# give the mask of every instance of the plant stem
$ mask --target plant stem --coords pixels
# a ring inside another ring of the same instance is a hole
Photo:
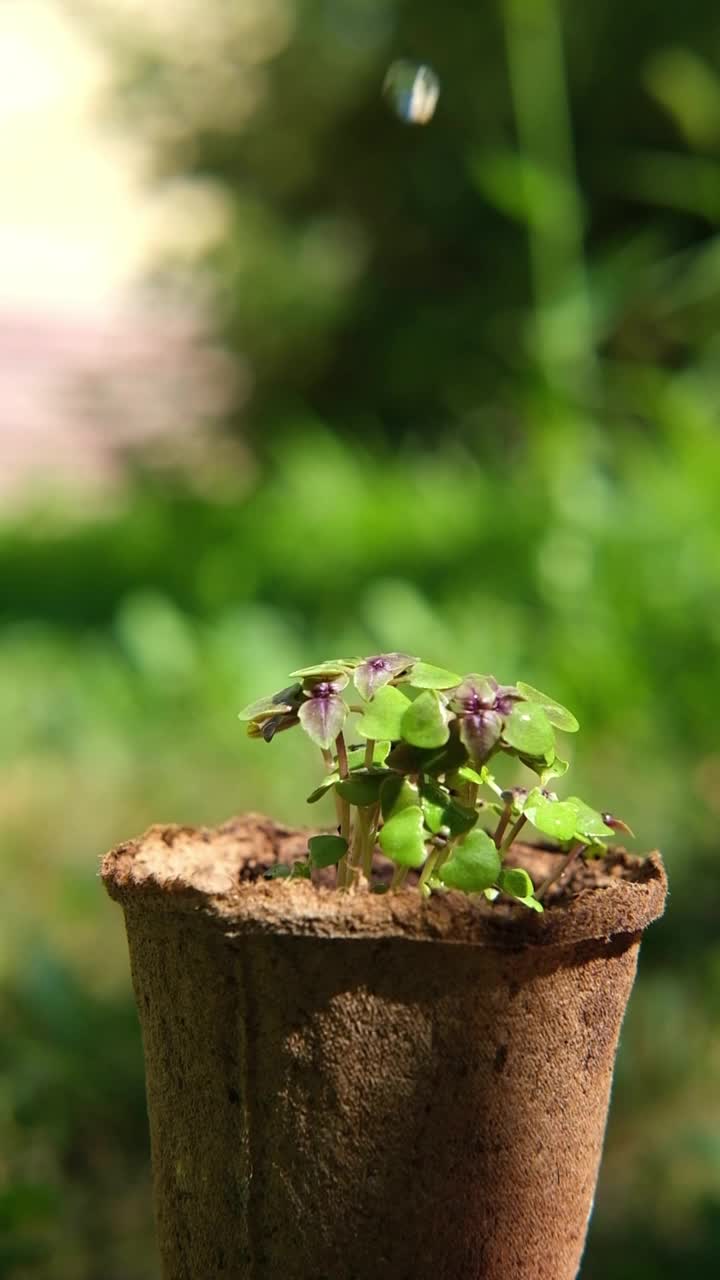
[[[390,892],[395,892],[401,888],[407,877],[409,869],[407,866],[397,865],[394,871],[390,886]]]
[[[467,807],[471,809],[475,808],[477,802],[478,792],[478,783],[468,782],[465,789],[462,802]]]
[[[375,740],[371,739],[367,739],[366,744],[364,762],[364,767],[369,770],[372,767],[374,754]]]
[[[497,827],[493,836],[494,844],[500,850],[502,838],[511,816],[511,804],[507,803],[503,812],[499,819]]]
[[[350,803],[336,793],[336,806],[341,836],[350,844]],[[337,863],[337,888],[348,888],[348,876],[349,872],[348,859],[348,853]]]
[[[505,852],[510,848],[526,821],[525,815],[520,815],[520,816],[512,827],[508,835],[503,842],[501,851]]]
[[[321,752],[326,770],[332,771],[334,764],[334,758],[331,751],[321,747]]]
[[[347,750],[342,730],[337,736],[336,741],[336,746],[338,766],[338,770],[342,779],[347,779],[349,776],[349,770]]]
[[[439,861],[441,854],[445,853],[445,848],[442,846],[433,850],[426,861],[418,881],[418,890],[422,890],[432,875]]]
[[[369,810],[363,852],[363,871],[369,882],[372,874],[372,862],[377,836],[377,827],[380,811],[379,805],[375,805]]]
[[[563,877],[571,865],[576,859],[580,853],[588,847],[586,843],[578,842],[570,851],[556,872],[546,878],[535,892],[535,899],[541,900],[549,888]]]

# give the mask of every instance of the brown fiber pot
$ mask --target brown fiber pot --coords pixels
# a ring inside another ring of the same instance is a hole
[[[662,913],[667,883],[658,854],[641,861],[619,851],[606,862],[579,869],[569,888],[551,898],[544,916],[451,893],[422,900],[412,888],[385,897],[257,878],[263,866],[298,855],[308,837],[252,815],[213,830],[158,826],[107,854],[101,871],[109,892],[124,908],[145,1054],[157,1222],[164,1280],[574,1280],[579,1266],[600,1160],[618,1034],[634,977],[642,930]],[[514,860],[544,874],[554,855],[518,845]]]

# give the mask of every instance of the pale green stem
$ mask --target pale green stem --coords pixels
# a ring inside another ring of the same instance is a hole
[[[377,827],[380,811],[379,804],[371,808],[368,813],[368,819],[363,852],[363,871],[369,882],[372,874],[372,862],[377,836]]]
[[[475,808],[477,802],[478,792],[478,783],[467,782],[463,797],[463,804],[470,809]]]
[[[395,892],[402,887],[407,877],[409,870],[409,868],[405,866],[397,865],[393,874],[390,886],[390,892]]]
[[[429,880],[438,864],[441,856],[445,851],[445,847],[437,847],[429,856],[425,863],[418,881],[418,890],[422,890]]]
[[[502,839],[511,816],[511,805],[507,803],[503,812],[499,819],[497,827],[493,837],[494,842],[498,850],[501,846]]]
[[[512,845],[526,821],[525,815],[520,815],[503,842],[501,848],[501,852],[506,852]]]
[[[349,803],[343,797],[338,797],[338,808],[340,831],[341,836],[350,844],[351,828],[351,816]],[[347,888],[352,877],[351,876],[348,852],[338,863],[338,887]]]

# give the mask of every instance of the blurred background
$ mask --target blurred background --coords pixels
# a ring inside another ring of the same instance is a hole
[[[338,653],[401,648],[454,668],[525,678],[569,703],[584,725],[574,750],[573,789],[632,823],[638,851],[663,848],[673,884],[668,914],[644,942],[640,978],[625,1026],[606,1153],[582,1280],[674,1280],[679,1273],[711,1275],[720,1263],[720,874],[720,26],[711,0],[610,0],[582,7],[567,0],[491,0],[471,5],[399,0],[3,0],[0,22],[0,811],[3,886],[0,944],[0,1275],[15,1280],[156,1280],[142,1065],[121,917],[96,880],[98,854],[155,821],[216,822],[248,807],[302,822],[315,764],[293,733],[267,746],[246,740],[235,713],[249,699],[279,688],[290,669]],[[443,87],[435,115],[425,127],[404,125],[381,97],[386,68],[399,56],[432,64]]]

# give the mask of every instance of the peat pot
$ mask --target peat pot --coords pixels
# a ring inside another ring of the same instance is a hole
[[[252,814],[212,830],[158,826],[107,854],[101,871],[109,893],[123,905],[145,1055],[157,1225],[164,1280],[573,1280],[578,1271],[599,1167],[617,1040],[635,972],[642,931],[663,911],[666,883],[659,854],[641,861],[617,850],[606,860],[578,867],[570,885],[550,896],[544,915],[451,892],[424,900],[410,887],[396,894],[342,893],[304,881],[264,880],[263,869],[303,853],[308,836]],[[513,860],[543,877],[560,855],[516,845]]]

